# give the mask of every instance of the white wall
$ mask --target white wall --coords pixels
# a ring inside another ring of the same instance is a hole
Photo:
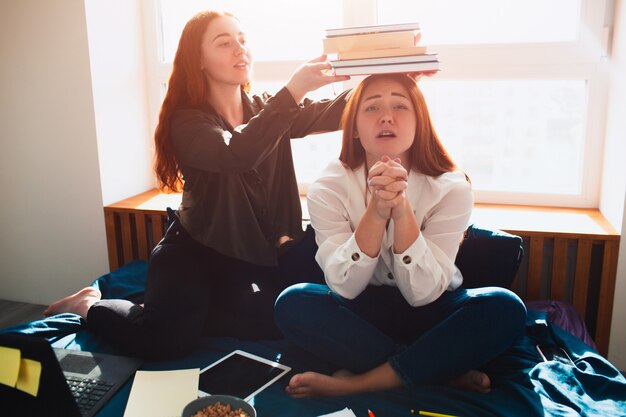
[[[91,82],[84,4],[82,0],[47,1],[31,0],[0,1],[0,55],[2,59],[0,70],[0,138],[2,145],[0,154],[2,202],[0,208],[0,298],[4,299],[44,304],[81,287],[108,270]]]
[[[612,66],[610,79],[609,110],[607,117],[605,162],[604,167],[605,171],[600,208],[604,215],[618,231],[621,230],[621,237],[616,285],[609,352],[609,358],[620,370],[626,370],[626,311],[626,209],[625,205],[626,191],[626,113],[626,5],[624,0],[616,0],[614,37],[612,51]]]
[[[143,44],[140,0],[86,0],[85,2],[92,76],[97,138],[100,168],[103,203],[107,205],[156,187],[155,179],[151,169],[154,150],[152,138],[152,132],[148,131],[148,115]]]

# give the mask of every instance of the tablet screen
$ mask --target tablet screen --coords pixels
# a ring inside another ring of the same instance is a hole
[[[241,351],[235,351],[227,356],[202,370],[199,377],[199,395],[216,394],[231,395],[248,400],[275,381],[291,369],[287,366]]]

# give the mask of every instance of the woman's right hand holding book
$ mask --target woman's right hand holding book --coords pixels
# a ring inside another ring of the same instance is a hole
[[[324,54],[302,65],[293,73],[286,85],[297,104],[301,102],[306,94],[328,84],[336,82],[341,82],[349,80],[350,76],[337,76],[332,73],[332,67],[326,59],[326,55]]]

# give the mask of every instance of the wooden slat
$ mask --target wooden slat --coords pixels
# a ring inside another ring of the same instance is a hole
[[[550,294],[549,298],[561,301],[570,302],[566,298],[566,285],[567,263],[568,240],[563,238],[555,238],[554,243],[552,261],[552,270],[550,288]]]
[[[131,261],[133,257],[132,244],[132,236],[130,222],[130,216],[128,212],[119,213],[121,230],[123,261],[121,261],[125,264]]]
[[[589,276],[591,259],[592,245],[592,239],[578,239],[576,265],[573,287],[573,305],[584,319],[586,316],[588,291],[589,283]]]
[[[154,248],[162,238],[164,234],[163,225],[163,216],[160,214],[151,214],[150,216],[152,224],[152,239],[150,251]]]
[[[598,306],[598,311],[596,324],[595,341],[599,351],[603,356],[607,357],[609,343],[615,286],[615,279],[617,272],[617,266],[619,245],[619,241],[607,241],[604,245],[604,249]]]
[[[111,272],[116,269],[120,266],[118,250],[117,249],[118,236],[116,235],[115,220],[115,212],[112,210],[107,210],[105,207],[104,211],[105,219],[105,227],[107,238],[107,246],[109,262],[109,268]]]
[[[541,237],[532,237],[530,240],[530,247],[526,293],[526,298],[529,300],[536,300],[541,298],[541,282],[544,239]]]
[[[146,226],[146,219],[143,213],[138,211],[134,214],[135,218],[135,225],[137,244],[138,255],[139,259],[144,260],[148,260],[150,252],[148,249],[148,236]]]
[[[139,210],[151,212],[165,212],[167,206],[168,207],[176,208],[180,205],[182,198],[182,193],[162,193],[157,189],[153,189],[107,206],[107,208],[111,208],[117,211],[130,211]]]

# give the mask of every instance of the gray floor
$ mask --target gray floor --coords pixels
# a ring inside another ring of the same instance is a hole
[[[36,319],[43,318],[43,311],[47,306],[43,305],[24,303],[4,300],[0,300],[0,329],[27,322]]]

